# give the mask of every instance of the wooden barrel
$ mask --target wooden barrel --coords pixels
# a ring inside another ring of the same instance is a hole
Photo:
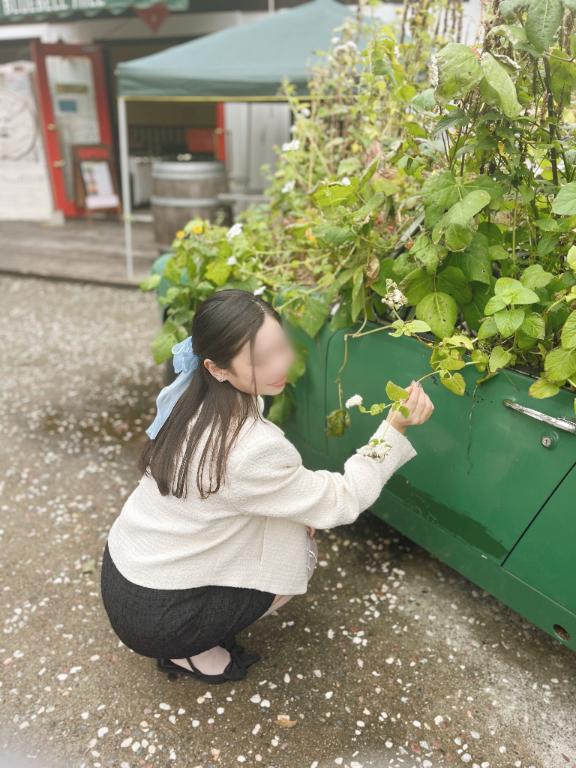
[[[151,203],[156,241],[164,247],[168,247],[172,242],[177,232],[191,219],[197,217],[215,221],[218,216],[222,224],[230,225],[232,218],[230,206],[217,200],[217,193],[228,191],[224,163],[217,161],[191,161],[173,162],[157,161],[152,163],[152,190]]]

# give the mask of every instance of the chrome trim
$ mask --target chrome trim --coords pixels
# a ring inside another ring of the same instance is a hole
[[[576,422],[566,418],[551,416],[529,407],[521,405],[510,399],[503,399],[503,404],[508,407],[530,417],[543,422],[553,427],[576,435]]]

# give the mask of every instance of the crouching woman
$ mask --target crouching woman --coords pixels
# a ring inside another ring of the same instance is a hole
[[[175,371],[180,375],[158,395],[156,419],[146,431],[149,438],[140,457],[141,478],[110,527],[103,554],[100,585],[103,604],[114,633],[134,652],[157,660],[157,666],[169,674],[189,675],[213,684],[241,679],[260,656],[236,643],[236,634],[307,590],[318,557],[314,531],[349,524],[376,501],[389,477],[417,453],[403,432],[407,426],[425,422],[434,408],[419,383],[409,385],[409,418],[391,411],[372,437],[385,440],[359,447],[345,462],[343,473],[306,469],[297,448],[287,439],[282,429],[264,417],[264,396],[281,393],[295,354],[278,312],[264,300],[247,291],[232,289],[215,292],[199,306],[193,320],[192,335],[173,347]]]

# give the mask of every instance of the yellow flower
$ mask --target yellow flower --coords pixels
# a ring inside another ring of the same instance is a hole
[[[305,233],[306,238],[312,243],[316,243],[316,238],[312,231],[308,228]]]
[[[197,223],[192,226],[192,232],[195,234],[201,234],[203,231],[203,224],[201,223]]]
[[[178,239],[182,239],[185,235],[185,234],[184,230],[179,230],[178,232],[177,230],[176,237]]]

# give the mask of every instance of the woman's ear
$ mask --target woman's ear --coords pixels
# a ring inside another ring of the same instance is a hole
[[[213,361],[208,359],[204,359],[204,364],[210,374],[220,382],[224,381],[226,378],[224,372],[217,368]]]

